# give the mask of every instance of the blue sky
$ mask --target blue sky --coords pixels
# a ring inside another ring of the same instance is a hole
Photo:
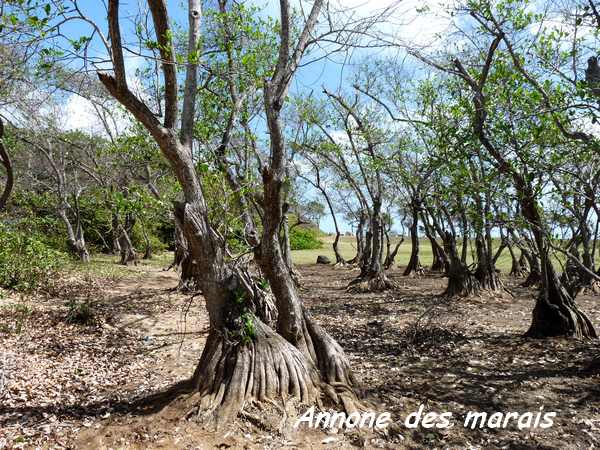
[[[320,93],[324,86],[331,90],[335,90],[344,85],[352,75],[357,65],[368,59],[374,59],[383,55],[386,50],[370,48],[372,49],[356,49],[347,53],[338,53],[332,56],[302,67],[298,70],[291,87],[291,94],[312,92]],[[402,6],[382,31],[394,39],[402,41],[413,41],[423,45],[434,40],[435,33],[442,32],[447,25],[438,0],[403,0]],[[339,12],[340,16],[349,15],[356,17],[364,17],[389,6],[393,0],[337,0],[335,7]],[[79,2],[84,14],[100,25],[103,33],[107,34],[106,12],[103,2],[88,0]],[[133,36],[133,18],[137,11],[137,1],[130,0],[121,3],[121,24],[123,37],[126,42]],[[187,22],[187,1],[177,0],[168,0],[169,13],[171,20],[186,27]],[[263,15],[279,18],[279,2],[275,0],[250,0],[254,5],[261,7]],[[63,33],[75,39],[83,35],[89,34],[90,27],[80,22],[74,22],[62,28]],[[83,108],[79,101],[74,101],[70,108],[74,114],[72,127],[84,126],[88,119],[83,111],[77,112]],[[143,59],[126,53],[126,62],[130,76],[144,63]],[[328,215],[321,220],[321,228],[328,233],[334,231],[332,218]],[[91,47],[97,56],[103,56],[107,54],[100,40],[96,39]],[[343,231],[351,231],[351,226],[338,215],[338,221]],[[417,7],[421,8],[425,5],[429,5],[430,13],[417,13]],[[307,192],[305,197],[321,199],[313,192]],[[293,0],[292,5],[299,6],[298,0]],[[309,5],[304,5],[305,10],[309,10]]]

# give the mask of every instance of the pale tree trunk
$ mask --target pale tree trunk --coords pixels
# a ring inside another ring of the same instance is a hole
[[[134,219],[130,214],[126,214],[124,224],[119,224],[119,238],[120,254],[121,258],[119,263],[123,265],[127,265],[130,263],[137,264],[137,253],[134,247],[130,237],[134,224]]]
[[[381,215],[381,200],[375,197],[370,215],[370,223],[369,228],[366,234],[366,244],[360,266],[361,270],[360,274],[356,279],[352,280],[348,286],[349,292],[378,292],[394,288],[395,284],[386,276],[381,259],[383,248],[382,231],[383,223]]]
[[[86,263],[90,261],[90,256],[86,245],[83,231],[79,222],[74,229],[72,224],[68,216],[67,211],[68,207],[63,205],[58,208],[58,214],[66,227],[67,235],[67,243],[70,250],[74,255],[78,257],[80,261]]]

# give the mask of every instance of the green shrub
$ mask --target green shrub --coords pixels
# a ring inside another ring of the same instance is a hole
[[[49,247],[43,240],[41,236],[30,230],[12,229],[8,225],[0,223],[0,287],[21,291],[29,291],[48,283],[59,268],[67,259],[65,254]]]
[[[87,301],[80,301],[72,300],[67,304],[68,310],[67,314],[65,318],[68,323],[83,325],[92,325],[96,323],[96,315],[92,305]]]
[[[323,244],[321,240],[318,239],[318,230],[313,228],[299,227],[294,227],[290,232],[290,245],[292,250],[306,250],[317,249],[321,248]]]

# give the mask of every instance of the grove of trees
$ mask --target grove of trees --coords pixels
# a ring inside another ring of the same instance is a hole
[[[387,271],[398,265],[398,248],[410,246],[410,259],[401,262],[403,277],[416,284],[425,272],[440,273],[446,286],[439,296],[458,302],[465,297],[506,295],[508,276],[533,289],[528,337],[597,339],[596,325],[577,304],[578,295],[597,292],[600,285],[600,138],[599,5],[593,0],[469,0],[445,3],[437,12],[446,18],[447,29],[424,46],[397,32],[397,22],[411,7],[396,1],[368,11],[328,0],[273,2],[274,16],[253,2],[188,0],[184,5],[166,0],[86,2],[78,0],[4,0],[0,9],[0,233],[21,245],[32,245],[30,265],[61,257],[87,265],[96,253],[113,253],[124,266],[170,249],[184,289],[202,295],[210,320],[210,332],[193,377],[179,388],[200,394],[194,410],[206,423],[227,424],[251,403],[285,408],[328,402],[350,413],[365,408],[350,361],[337,341],[311,315],[303,300],[303,280],[291,257],[299,242],[312,242],[319,225],[329,220],[336,268],[343,274],[358,268],[345,288],[350,295],[398,289]],[[11,246],[0,248],[0,287],[31,288],[20,280],[21,266],[9,267]],[[333,82],[327,77],[307,89],[296,81],[334,67],[342,74]],[[353,257],[344,256],[340,248],[346,229],[352,229]],[[502,255],[510,257],[511,269],[502,274],[497,263]],[[431,247],[434,262],[428,267],[422,260],[423,246]],[[417,14],[431,14],[429,6]]]

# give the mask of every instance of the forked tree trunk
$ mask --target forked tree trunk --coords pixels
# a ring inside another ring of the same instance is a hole
[[[384,262],[384,270],[389,270],[393,265],[397,254],[401,245],[403,244],[404,240],[404,236],[401,236],[400,240],[399,240],[391,251],[390,250],[389,246],[388,245],[388,250],[385,261]]]
[[[444,244],[444,248],[449,260],[449,265],[447,274],[448,278],[448,285],[443,295],[449,297],[461,296],[461,297],[478,294],[480,291],[480,285],[478,279],[460,259],[458,253],[456,246],[456,241],[454,235],[447,231],[443,235]]]
[[[379,292],[394,288],[395,284],[386,275],[381,261],[382,257],[383,244],[382,239],[382,230],[383,224],[381,216],[381,202],[378,198],[374,203],[372,213],[370,217],[370,225],[367,234],[367,239],[365,251],[361,264],[361,272],[358,277],[350,282],[347,288],[349,292]]]
[[[152,259],[153,255],[153,249],[152,244],[149,238],[147,230],[144,222],[141,222],[142,231],[145,243],[145,249],[143,257],[144,260],[147,260]]]
[[[522,277],[527,273],[527,268],[523,266],[522,261],[526,261],[524,256],[522,252],[519,258],[517,258],[513,247],[510,243],[507,246],[507,247],[511,257],[511,268],[508,276],[517,277]]]
[[[477,261],[477,266],[474,274],[478,281],[481,290],[496,291],[502,290],[502,283],[500,279],[494,263],[495,259],[491,254],[491,239],[484,240],[483,236],[479,235],[476,237]]]
[[[82,262],[87,263],[90,261],[90,257],[85,240],[84,232],[78,219],[75,229],[73,227],[67,213],[67,207],[61,206],[58,211],[58,214],[65,226],[67,231],[67,244],[70,252]]]
[[[125,225],[119,225],[119,243],[121,251],[120,254],[121,258],[120,260],[120,264],[125,265],[132,263],[137,264],[137,254],[130,237],[130,234],[133,228],[133,220],[130,215],[126,215],[125,221]]]
[[[435,238],[431,237],[430,242],[432,249],[432,257],[433,259],[431,267],[431,271],[435,272],[437,271],[446,273],[448,270],[448,265],[449,265],[447,256],[442,247],[438,243]]]
[[[197,406],[198,415],[216,420],[217,426],[226,424],[247,405],[255,402],[282,406],[282,414],[287,414],[288,408],[299,403],[309,404],[318,402],[322,392],[342,404],[348,412],[353,412],[356,396],[353,389],[354,381],[348,362],[339,345],[306,314],[284,259],[278,237],[282,218],[282,192],[285,181],[286,150],[279,116],[290,81],[316,23],[323,1],[316,0],[297,43],[293,59],[288,52],[290,26],[288,4],[282,1],[281,46],[278,63],[272,77],[264,86],[264,100],[271,147],[270,162],[262,171],[264,208],[261,242],[254,247],[257,260],[269,282],[278,304],[277,333],[256,316],[254,284],[235,263],[225,261],[224,244],[211,228],[207,205],[192,156],[192,144],[195,97],[197,89],[197,63],[189,62],[186,76],[181,131],[176,132],[178,90],[174,47],[165,6],[162,2],[149,2],[162,60],[165,95],[165,117],[162,125],[152,113],[128,88],[120,34],[118,0],[110,0],[108,4],[109,29],[113,63],[115,75],[99,74],[104,86],[145,125],[170,163],[183,190],[184,202],[177,205],[175,213],[187,242],[191,256],[198,264],[198,280],[205,299],[210,323],[210,332],[192,381],[200,396]],[[189,0],[189,53],[196,54],[200,32],[201,5],[199,0]]]
[[[449,258],[444,249],[437,241],[434,235],[434,231],[427,220],[424,211],[421,216],[424,226],[426,236],[430,242],[432,253],[432,260],[431,271],[442,271],[447,274],[449,267]],[[443,233],[443,231],[438,223],[436,218],[432,216],[433,225],[438,231],[438,233]]]

